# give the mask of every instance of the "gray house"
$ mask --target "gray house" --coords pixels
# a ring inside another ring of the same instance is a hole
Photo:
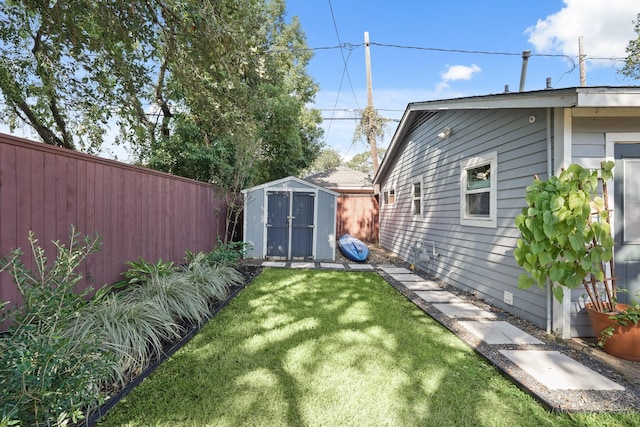
[[[294,177],[288,177],[243,190],[244,202],[244,213],[243,230],[244,242],[250,243],[251,247],[247,254],[247,258],[335,260],[336,236],[336,210],[338,193]]]
[[[559,305],[546,291],[535,288],[521,290],[517,288],[518,277],[523,271],[514,260],[513,253],[519,233],[513,221],[524,205],[525,190],[536,175],[544,179],[572,163],[579,163],[586,167],[598,168],[602,159],[616,159],[614,190],[609,192],[615,215],[613,223],[617,245],[615,255],[618,286],[634,293],[640,290],[640,128],[640,87],[581,87],[482,96],[412,103],[408,105],[374,181],[380,196],[380,244],[402,258],[448,283],[565,338],[591,335],[588,318],[584,313],[581,289],[576,290]]]

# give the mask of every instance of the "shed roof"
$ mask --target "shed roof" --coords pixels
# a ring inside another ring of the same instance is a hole
[[[370,191],[373,189],[371,177],[367,174],[344,166],[340,166],[305,177],[304,180],[311,183],[327,188],[333,189],[337,191],[344,190],[366,190]]]
[[[632,110],[635,117],[640,111],[640,86],[622,86],[618,87],[604,86],[596,87],[576,87],[557,89],[548,89],[524,92],[510,92],[439,100],[416,102],[409,103],[394,134],[373,182],[377,184],[391,164],[390,160],[395,156],[399,143],[410,130],[415,119],[420,116],[420,112],[433,112],[463,110],[494,109],[549,108],[571,108],[583,111],[584,115],[595,114],[606,114],[607,109],[615,109],[616,114],[625,114]]]
[[[272,181],[255,186],[241,191],[242,194],[246,194],[251,191],[257,190],[279,185],[290,182],[294,184],[301,185],[307,187],[311,187],[320,191],[322,191],[335,196],[339,196],[339,194],[333,191],[313,183],[305,181],[296,177],[290,176],[284,178]]]

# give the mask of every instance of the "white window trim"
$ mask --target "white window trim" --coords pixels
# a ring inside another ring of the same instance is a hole
[[[486,153],[460,162],[460,225],[492,228],[497,228],[497,180],[498,170],[497,151]],[[490,187],[490,212],[488,217],[481,217],[471,216],[467,214],[466,198],[467,190],[467,170],[473,168],[485,165],[491,164]]]
[[[397,186],[396,186],[394,182],[393,184],[386,186],[383,192],[383,207],[387,207],[390,208],[396,205],[398,196]],[[391,193],[393,190],[393,202],[390,201],[391,197]],[[386,198],[385,196],[386,193]]]
[[[420,218],[423,216],[423,209],[424,211],[423,202],[423,193],[424,191],[423,178],[421,175],[418,179],[411,181],[411,212],[413,217]],[[415,195],[415,184],[420,184],[420,193],[419,200],[420,212],[416,213],[414,210],[414,202],[419,199]]]

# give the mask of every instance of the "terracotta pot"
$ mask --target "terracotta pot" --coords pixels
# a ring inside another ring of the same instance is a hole
[[[640,323],[637,325],[631,324],[624,326],[617,323],[617,321],[609,318],[610,314],[606,313],[601,313],[593,309],[592,304],[588,303],[586,306],[594,334],[599,340],[602,331],[611,325],[615,327],[613,335],[606,340],[603,346],[603,350],[609,354],[622,359],[633,361],[640,361]],[[617,303],[618,310],[622,311],[629,307],[625,304]]]

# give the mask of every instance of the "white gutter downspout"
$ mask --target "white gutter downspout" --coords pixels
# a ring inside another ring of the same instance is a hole
[[[547,179],[552,176],[553,172],[552,159],[552,152],[551,129],[551,109],[546,107],[546,130],[547,152]],[[551,320],[551,305],[553,296],[551,290],[551,285],[549,280],[547,280],[546,289],[546,333],[551,334],[552,321]]]

